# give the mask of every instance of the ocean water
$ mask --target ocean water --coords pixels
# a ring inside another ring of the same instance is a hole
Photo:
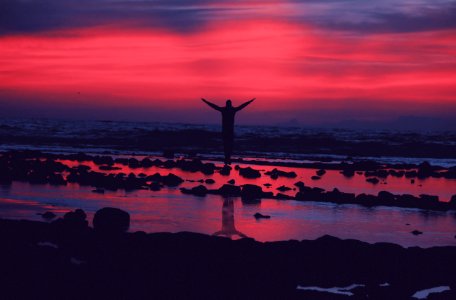
[[[220,235],[232,238],[247,236],[260,241],[265,241],[314,239],[326,234],[369,242],[391,242],[406,246],[418,246],[425,247],[451,245],[456,245],[456,211],[441,212],[391,207],[365,207],[350,204],[340,205],[331,203],[305,202],[286,200],[263,199],[260,204],[245,204],[238,198],[226,198],[216,195],[209,195],[202,197],[182,194],[178,188],[164,188],[158,192],[140,190],[128,192],[122,190],[114,191],[106,191],[102,194],[92,192],[93,188],[70,184],[66,186],[35,185],[22,182],[14,182],[11,186],[0,186],[0,217],[6,218],[42,220],[38,213],[52,211],[61,216],[67,211],[77,208],[82,208],[87,212],[90,221],[97,210],[106,206],[122,208],[131,214],[131,231],[142,230],[148,232],[173,232],[188,231]],[[374,185],[365,181],[365,177],[357,174],[351,179],[346,178],[337,171],[328,171],[319,181],[314,181],[309,178],[315,174],[316,169],[293,168],[299,177],[293,179],[283,178],[273,180],[264,175],[257,179],[245,179],[232,170],[231,176],[223,176],[219,174],[207,175],[197,172],[188,172],[176,169],[165,169],[157,167],[132,169],[126,166],[114,165],[121,168],[118,172],[150,175],[158,172],[164,176],[171,172],[187,180],[179,187],[192,187],[200,184],[197,180],[212,178],[215,183],[207,187],[217,189],[232,178],[238,186],[247,183],[261,185],[263,190],[277,192],[276,188],[283,185],[293,188],[296,181],[303,181],[306,185],[330,190],[335,187],[345,192],[377,194],[381,190],[388,190],[398,194],[406,192],[416,195],[424,193],[438,195],[442,201],[448,201],[456,188],[456,180],[448,180],[441,178],[431,178],[418,181],[413,185],[407,179],[387,177],[386,184]],[[269,219],[257,220],[252,216],[258,212],[272,217]],[[274,166],[252,166],[264,173]],[[69,167],[80,165],[75,161],[63,160]],[[99,171],[99,167],[90,162],[83,162],[94,170]],[[412,230],[420,230],[424,234],[417,236],[411,234]],[[297,190],[291,190],[284,193],[294,195]],[[280,167],[281,170],[290,172],[291,168]],[[270,188],[264,187],[265,183],[273,184]]]

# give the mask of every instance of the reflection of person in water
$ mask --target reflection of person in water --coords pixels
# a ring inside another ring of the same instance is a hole
[[[214,104],[202,98],[204,102],[214,109],[222,113],[222,134],[224,146],[225,164],[231,164],[231,155],[233,150],[234,136],[234,124],[235,116],[236,112],[240,111],[256,99],[254,98],[246,102],[241,105],[237,107],[232,106],[231,100],[226,100],[226,107],[221,107]]]
[[[214,233],[213,235],[220,236],[224,236],[230,238],[231,238],[236,235],[237,235],[242,238],[246,238],[247,236],[235,228],[234,213],[234,204],[233,199],[227,198],[225,198],[223,203],[222,212],[222,228],[221,230]]]

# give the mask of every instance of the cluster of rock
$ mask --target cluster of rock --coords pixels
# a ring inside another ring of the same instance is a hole
[[[130,217],[129,213],[118,208],[106,207],[96,211],[93,220],[93,229],[97,232],[104,235],[117,235],[128,231],[130,224]],[[76,210],[65,213],[63,218],[59,218],[51,222],[51,225],[55,228],[68,233],[73,233],[82,234],[86,231],[91,231],[87,219],[87,214],[81,209],[76,209]],[[45,219],[52,219],[57,216],[51,212],[46,212],[41,216]]]
[[[331,191],[326,191],[320,188],[306,186],[303,182],[299,181],[294,184],[300,190],[293,196],[281,193],[265,192],[259,185],[247,184],[240,186],[229,184],[225,184],[221,187],[217,189],[209,189],[202,185],[191,188],[181,188],[181,191],[186,194],[190,194],[198,196],[204,196],[208,194],[220,195],[226,197],[240,197],[244,202],[251,203],[258,203],[263,198],[283,200],[330,202],[340,204],[357,204],[365,206],[390,206],[436,210],[445,210],[456,209],[456,195],[453,196],[450,202],[440,202],[438,196],[427,195],[423,194],[418,197],[408,194],[396,195],[386,191],[381,191],[377,195],[346,193],[340,191],[336,188]],[[282,187],[277,188],[282,191],[288,191],[292,188]]]
[[[109,173],[92,171],[89,166],[81,165],[71,168],[55,160],[55,155],[37,153],[33,151],[12,151],[0,154],[0,184],[9,184],[14,180],[40,184],[66,185],[68,182],[82,185],[95,187],[94,192],[103,194],[105,190],[114,190],[121,189],[130,190],[141,189],[160,190],[163,186],[174,187],[180,185],[184,180],[174,174],[163,175],[156,173],[152,175],[140,174]],[[234,197],[241,197],[243,201],[252,203],[259,202],[263,198],[268,198],[284,200],[315,201],[358,204],[368,206],[376,206],[380,205],[441,210],[456,209],[456,194],[449,203],[439,201],[437,196],[424,195],[416,196],[406,194],[402,195],[396,195],[383,191],[375,195],[345,193],[338,190],[328,191],[318,188],[307,187],[301,181],[294,185],[300,190],[293,196],[284,193],[292,189],[284,186],[278,188],[280,193],[266,192],[259,186],[251,184],[236,187],[234,180],[230,184],[226,184],[217,189],[209,189],[203,185],[180,189],[183,193],[201,196],[212,194]],[[223,175],[229,175],[232,169],[228,166],[217,167],[212,163],[204,163],[199,159],[187,160],[183,159],[162,161],[158,159],[114,158],[110,156],[91,156],[81,153],[77,154],[65,155],[64,158],[82,162],[90,160],[99,165],[100,169],[113,170],[117,168],[114,164],[120,164],[134,168],[145,168],[155,166],[163,168],[178,168],[190,172],[200,172],[209,175],[217,171]],[[453,178],[456,172],[456,168],[450,168],[443,172],[440,167],[434,167],[427,163],[422,163],[415,170],[378,169],[382,167],[377,163],[368,161],[349,164],[344,164],[341,173],[348,177],[353,176],[355,172],[363,172],[368,181],[375,184],[379,182],[378,178],[385,178],[389,176],[413,178],[440,177]],[[248,167],[242,167],[237,165],[235,168],[241,177],[253,179],[261,177],[261,171]],[[281,177],[292,178],[298,177],[295,172],[287,172],[275,169],[264,173],[274,179]],[[319,169],[313,179],[318,179],[327,172],[323,169]],[[211,178],[200,182],[210,184],[215,183]],[[406,169],[409,165],[396,166]],[[64,173],[68,174],[65,179]]]

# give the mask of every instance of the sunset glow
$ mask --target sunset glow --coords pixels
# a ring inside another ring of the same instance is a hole
[[[331,17],[330,5],[307,4],[299,2],[273,1],[246,3],[220,1],[220,5],[191,2],[188,7],[168,6],[175,12],[186,13],[186,9],[218,9],[212,17],[203,14],[196,16],[204,25],[197,23],[198,27],[178,28],[165,22],[146,24],[111,15],[108,20],[89,22],[90,26],[72,25],[70,21],[68,26],[50,26],[41,30],[7,30],[0,37],[0,98],[9,107],[19,103],[39,107],[67,109],[71,111],[72,107],[84,107],[88,109],[125,108],[132,110],[173,110],[177,104],[180,110],[194,110],[200,97],[223,101],[228,98],[241,101],[257,96],[256,111],[265,113],[279,109],[283,114],[282,119],[296,118],[296,111],[331,110],[358,111],[360,105],[371,111],[370,117],[375,118],[374,110],[387,111],[392,105],[396,114],[414,115],[447,116],[456,110],[456,28],[400,28],[389,30],[374,28],[370,30],[360,22],[354,29],[349,26],[324,26],[307,15]],[[373,12],[367,8],[357,17],[366,16]],[[229,11],[224,15],[219,14],[222,9]],[[355,112],[352,117],[363,117]],[[169,113],[172,122],[175,115]]]

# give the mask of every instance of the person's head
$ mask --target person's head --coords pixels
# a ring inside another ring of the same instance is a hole
[[[226,102],[226,107],[232,107],[232,103],[230,99],[229,98]]]

